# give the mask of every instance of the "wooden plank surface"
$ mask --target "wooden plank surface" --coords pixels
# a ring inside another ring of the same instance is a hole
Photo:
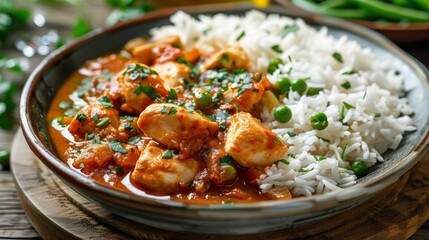
[[[272,232],[248,235],[234,236],[223,236],[199,235],[161,230],[131,221],[111,213],[100,206],[87,200],[68,187],[38,161],[26,144],[21,133],[18,133],[13,145],[12,166],[17,184],[17,188],[26,213],[39,233],[46,239],[88,239],[109,237],[109,239],[201,239],[206,240],[277,239],[405,239],[410,237],[426,220],[429,216],[429,154],[414,168],[395,183],[362,205],[340,214],[316,223],[300,227]],[[422,232],[411,239],[423,239],[427,236]],[[22,213],[22,210],[15,209],[10,212],[16,214]],[[7,194],[4,199],[10,199]]]

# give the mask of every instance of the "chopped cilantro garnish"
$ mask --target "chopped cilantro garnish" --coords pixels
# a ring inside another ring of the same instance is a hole
[[[351,86],[350,82],[346,81],[345,83],[341,84],[342,87],[347,90],[347,89],[351,88]]]
[[[99,122],[96,124],[96,127],[101,127],[107,124],[111,121],[110,118],[106,117],[107,118],[104,118]]]
[[[295,154],[287,154],[288,157],[295,158],[296,157]]]
[[[237,36],[236,41],[240,41],[245,35],[245,31],[242,31],[238,37]]]
[[[154,100],[156,100],[160,99],[160,95],[156,93],[154,88],[152,87],[141,85],[139,85],[134,91],[135,94],[138,95],[143,92],[145,94],[149,97]]]
[[[127,149],[125,149],[122,145],[122,143],[117,140],[114,140],[109,143],[109,146],[112,151],[124,154],[127,154],[128,153]]]
[[[106,96],[104,95],[100,97],[97,101],[105,108],[112,108],[113,106],[113,104],[112,104],[110,99]]]
[[[170,89],[168,92],[168,94],[167,98],[171,100],[177,100],[177,94],[175,90],[174,89]]]
[[[162,156],[163,159],[169,159],[173,157],[173,154],[172,149],[171,151],[170,149],[166,151]]]
[[[75,115],[77,111],[76,109],[69,109],[64,112],[64,116],[69,117],[71,117]]]
[[[341,159],[343,159],[344,161],[345,152],[347,148],[347,144],[346,143],[342,149],[341,156],[340,154]]]
[[[82,122],[86,120],[86,116],[83,114],[79,114],[76,116],[76,120],[79,120],[77,121]]]
[[[141,137],[137,136],[133,136],[129,138],[127,142],[129,144],[137,144],[139,141],[140,143]]]
[[[351,70],[349,71],[344,72],[340,75],[352,75],[357,73],[357,71],[355,70]]]
[[[290,137],[294,137],[297,135],[292,131],[288,131],[287,133]]]
[[[129,132],[133,131],[134,130],[132,125],[128,123],[125,123],[124,125],[124,129],[128,131]]]
[[[168,113],[169,115],[173,115],[177,113],[177,109],[175,107],[171,107]]]
[[[227,155],[223,156],[220,160],[220,166],[229,165],[231,165],[233,158],[231,156]]]
[[[355,107],[351,105],[346,102],[343,102],[344,107],[348,110],[354,108],[355,108]]]
[[[335,51],[332,55],[332,57],[340,63],[343,63],[342,55],[340,53],[336,52]]]
[[[59,108],[65,110],[65,109],[69,109],[73,107],[71,103],[67,101],[62,101],[58,106]]]
[[[224,53],[223,55],[222,53],[220,60],[219,58],[219,62],[229,62],[230,60],[230,59],[229,55]]]
[[[284,37],[288,35],[290,33],[295,33],[299,30],[299,26],[298,26],[295,24],[291,25],[286,25],[283,29],[281,33],[281,36]]]
[[[314,156],[315,160],[318,161],[322,161],[327,159],[327,157],[323,156]]]
[[[161,110],[161,113],[167,113],[167,106],[166,108],[165,104]]]
[[[331,140],[321,137],[317,137],[320,139],[325,142],[329,143],[330,141]]]
[[[280,141],[277,137],[274,139],[274,142],[279,145],[282,145],[281,139]]]
[[[187,61],[182,57],[178,57],[177,56],[176,61],[187,66],[191,68],[191,72],[190,76],[191,78],[195,78],[197,76],[201,75],[201,73],[198,67],[193,65]]]
[[[279,160],[278,160],[274,162],[277,166],[278,164],[279,163],[281,162],[287,165],[289,165],[289,162],[287,160],[283,159]]]
[[[114,169],[116,173],[116,174],[121,175],[125,174],[124,173],[124,171],[123,167],[119,166],[115,166]]]
[[[380,113],[376,113],[374,116],[374,118],[378,118],[382,116],[381,115]]]
[[[91,120],[92,119],[97,122],[99,119],[99,117],[97,113],[93,113],[91,116]]]
[[[283,51],[280,47],[280,46],[276,44],[277,45],[273,45],[271,48],[272,50],[278,53],[282,53]]]
[[[136,80],[138,78],[144,79],[148,77],[150,75],[148,74],[153,74],[157,75],[158,74],[155,70],[151,69],[148,67],[138,64],[129,64],[124,72],[124,74],[129,73],[131,73],[129,77],[132,81]]]

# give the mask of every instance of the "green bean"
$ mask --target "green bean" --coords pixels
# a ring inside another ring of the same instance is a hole
[[[318,14],[342,18],[353,19],[374,20],[400,22],[404,21],[413,22],[429,22],[429,0],[362,0],[291,0],[291,2],[304,10]]]
[[[414,7],[415,5],[415,7],[425,11],[429,11],[429,1],[427,0],[409,0]]]
[[[311,2],[312,1],[304,0],[293,0],[292,2],[299,7],[307,11],[323,15],[342,18],[359,19],[367,19],[371,17],[371,16],[366,13],[368,12],[358,9],[341,9],[325,8]]]
[[[362,9],[367,11],[368,13],[376,15],[381,18],[388,20],[395,21],[400,21],[407,20],[413,22],[418,22],[429,21],[429,13],[422,11],[399,6],[392,4],[384,2],[379,1],[357,0],[352,1],[357,4],[358,7]]]
[[[320,6],[325,7],[323,8],[328,9],[341,8],[354,6],[350,4],[350,1],[346,0],[327,0],[320,3]]]

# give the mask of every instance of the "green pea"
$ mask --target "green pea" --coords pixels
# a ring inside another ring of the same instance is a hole
[[[228,164],[229,165],[225,165],[221,166],[221,175],[220,173],[222,183],[225,183],[230,182],[236,179],[237,174],[237,170],[233,166]]]
[[[267,69],[268,73],[272,74],[273,73],[278,69],[278,65],[285,63],[279,58],[274,58],[269,61],[268,69],[267,67]]]
[[[205,109],[209,108],[213,105],[212,96],[209,92],[202,92],[204,93],[196,94],[195,97],[195,102],[200,109]]]
[[[307,87],[307,85],[305,81],[300,79],[301,80],[298,80],[294,83],[293,83],[291,87],[292,87],[292,90],[297,92],[301,95],[306,91]]]
[[[319,112],[310,117],[311,124],[312,128],[317,130],[321,130],[325,129],[328,125],[328,120],[326,114],[322,112]]]
[[[292,113],[289,107],[285,105],[277,107],[274,111],[274,117],[278,122],[285,123],[289,121],[292,117]]]
[[[361,160],[357,160],[353,162],[351,166],[351,169],[357,177],[361,177],[367,174],[367,168],[365,163]]]
[[[287,78],[282,78],[281,80],[275,83],[275,85],[281,94],[284,94],[288,92],[292,84],[290,80]]]

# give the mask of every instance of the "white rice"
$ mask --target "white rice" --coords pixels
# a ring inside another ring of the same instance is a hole
[[[362,159],[369,168],[383,159],[382,154],[389,149],[397,149],[405,132],[416,130],[409,115],[414,112],[403,97],[403,76],[397,73],[389,64],[389,59],[378,59],[371,49],[361,47],[358,43],[343,36],[337,39],[329,35],[327,28],[315,29],[309,26],[301,19],[296,20],[278,15],[267,15],[258,11],[249,11],[243,18],[218,14],[214,16],[199,16],[199,20],[195,19],[183,12],[178,12],[171,17],[173,25],[151,30],[154,39],[160,39],[170,35],[179,35],[186,50],[197,46],[201,52],[208,54],[232,44],[240,44],[250,58],[250,70],[256,72],[265,72],[271,58],[279,57],[285,62],[274,73],[267,76],[273,84],[285,76],[293,82],[306,77],[308,87],[321,87],[325,90],[314,96],[301,96],[296,92],[291,91],[282,101],[292,110],[293,116],[288,123],[275,122],[272,111],[265,108],[261,115],[264,124],[270,128],[287,143],[289,150],[284,158],[288,164],[281,162],[265,168],[265,174],[261,175],[259,182],[262,191],[266,191],[275,186],[288,186],[294,195],[308,196],[337,190],[354,185],[357,178],[350,169],[350,164],[357,159]],[[329,126],[321,131],[313,130],[309,118],[317,112],[323,112],[328,116]],[[282,36],[282,30],[287,26],[298,25],[299,31]],[[340,119],[344,101],[355,108],[344,109],[343,125]],[[338,62],[332,55],[335,51],[341,54],[344,63]],[[274,45],[278,45],[283,51],[280,55],[270,48]],[[346,90],[341,85],[348,81],[352,87]],[[342,74],[352,70],[358,71],[358,74]],[[325,156],[325,160],[317,161],[318,156]],[[238,42],[237,40],[242,32],[246,33]],[[297,136],[288,136],[292,130]],[[343,159],[340,155],[345,148]]]

